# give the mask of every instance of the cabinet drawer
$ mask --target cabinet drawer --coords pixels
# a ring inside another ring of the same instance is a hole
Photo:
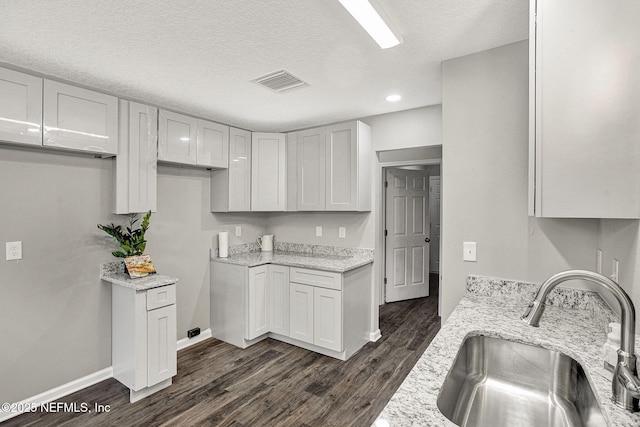
[[[147,310],[151,310],[166,306],[171,305],[176,303],[176,284],[171,285],[163,286],[147,290]]]
[[[291,267],[290,272],[290,280],[291,282],[338,290],[342,290],[342,273],[329,272],[302,268]]]

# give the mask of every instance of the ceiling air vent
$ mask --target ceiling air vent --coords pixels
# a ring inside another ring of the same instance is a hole
[[[282,69],[261,77],[257,78],[252,81],[276,92],[281,92],[300,87],[308,86],[308,84],[284,69]]]

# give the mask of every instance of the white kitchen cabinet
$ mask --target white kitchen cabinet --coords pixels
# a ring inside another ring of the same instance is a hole
[[[157,212],[157,109],[143,104],[125,100],[119,100],[119,153],[113,160],[114,174],[114,214],[140,213],[150,211]]]
[[[15,143],[42,146],[42,92],[43,82],[42,78],[3,68],[0,68],[0,141]]]
[[[538,0],[531,2],[530,51],[530,85],[529,214],[539,217],[602,218],[640,218],[640,127],[637,122],[640,115],[640,51],[637,47],[640,31],[637,20],[640,15],[640,3],[621,0],[606,2],[594,0],[570,0],[564,1]]]
[[[372,198],[371,189],[371,163],[372,159],[371,130],[369,126],[359,121],[327,126],[325,130],[326,146],[325,174],[326,198],[325,206],[327,211],[370,211]]]
[[[251,173],[252,151],[251,132],[234,128],[230,128],[229,133],[229,165],[228,169],[218,170],[211,171],[211,212],[226,212],[251,211]]]
[[[286,134],[286,162],[287,166],[286,179],[287,184],[286,193],[287,200],[286,205],[286,211],[297,211],[297,189],[298,185],[297,180],[297,149],[297,142],[298,132],[290,132]]]
[[[224,125],[200,119],[197,122],[197,165],[207,167],[224,168],[228,168],[229,164],[228,158],[229,140],[229,126]]]
[[[165,162],[189,165],[197,165],[197,129],[198,119],[181,114],[161,109],[159,113],[158,128],[158,160]]]
[[[339,352],[342,351],[342,335],[343,331],[342,322],[342,315],[343,311],[342,304],[342,291],[317,287],[313,287],[313,344]]]
[[[116,155],[118,151],[118,99],[113,96],[58,82],[44,79],[43,117],[44,131],[43,146],[108,155]]]
[[[146,290],[137,290],[117,284],[112,284],[112,362],[114,378],[130,389],[130,401],[135,402],[161,389],[171,385],[173,376],[177,374],[176,288],[176,284],[171,284]]]
[[[267,265],[257,266],[258,267],[249,268],[248,273],[247,310],[247,329],[245,337],[248,341],[256,338],[269,332],[269,305],[268,290],[269,274]]]
[[[281,133],[252,133],[251,183],[251,211],[286,211],[286,190],[287,186],[286,175],[286,146],[285,135]]]
[[[289,316],[290,308],[290,296],[289,267],[277,265],[269,265],[269,272],[267,286],[269,325],[269,331],[285,336],[290,336],[290,320]]]
[[[298,132],[297,137],[297,211],[321,211],[325,210],[326,203],[325,188],[326,183],[325,156],[326,149],[325,134],[325,128],[321,127]]]
[[[314,328],[313,324],[314,320],[314,315],[313,311],[314,307],[313,300],[314,294],[314,290],[313,286],[296,283],[291,282],[290,285],[290,337],[299,341],[314,344]]]

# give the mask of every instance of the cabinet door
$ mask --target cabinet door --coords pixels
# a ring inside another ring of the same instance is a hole
[[[246,325],[247,327],[245,337],[248,341],[269,332],[268,290],[268,265],[263,265],[257,267],[249,268],[248,286],[247,295],[247,318]]]
[[[295,283],[290,283],[290,337],[301,341],[314,344],[314,329],[313,325],[314,319],[314,306],[313,302],[314,294],[314,289],[312,286]]]
[[[563,1],[537,0],[537,25],[532,25],[530,40],[536,40],[532,47],[535,68],[530,71],[532,83],[530,96],[535,102],[531,126],[536,131],[532,134],[530,186],[530,214],[546,217],[604,218],[640,218],[640,102],[640,51],[637,47],[640,31],[637,20],[640,15],[640,2],[617,0],[606,2],[594,0],[569,0]]]
[[[358,154],[357,125],[355,121],[350,123],[335,125],[326,127],[326,163],[325,167],[326,175],[326,211],[353,211],[358,210],[358,195],[357,191],[358,179]]]
[[[326,172],[325,159],[326,144],[325,139],[325,127],[298,132],[297,143],[297,209],[300,211],[324,211],[326,202],[325,189],[326,182],[325,177]]]
[[[336,351],[342,351],[342,292],[336,290],[314,287],[313,306],[313,320],[314,328],[313,337],[314,337],[313,344]]]
[[[119,154],[114,159],[114,174],[115,186],[114,190],[115,202],[114,213],[121,214],[146,212],[150,210],[156,213],[157,209],[157,109],[141,104],[120,99],[119,106],[120,121],[119,126]]]
[[[175,163],[192,165],[196,165],[197,161],[197,119],[180,114],[164,110],[160,110],[159,114],[158,143],[158,160]]]
[[[176,305],[171,305],[153,310],[147,312],[148,341],[147,351],[148,371],[148,387],[175,376],[177,372],[177,341],[176,318]]]
[[[285,135],[278,133],[252,133],[252,152],[251,211],[285,211],[286,207],[286,150]]]
[[[42,145],[42,88],[43,82],[41,78],[6,69],[0,67],[0,140],[16,143],[35,145]]]
[[[203,166],[221,168],[228,168],[229,127],[225,125],[220,124],[203,120],[197,120],[197,164]]]
[[[106,154],[116,155],[118,148],[118,101],[116,97],[69,85],[49,80],[44,80],[44,102],[43,106],[44,126],[44,134],[43,145],[52,147]]]
[[[282,335],[289,336],[290,287],[289,282],[289,267],[274,265],[269,265],[268,297],[269,301],[269,330]]]
[[[229,211],[251,211],[251,164],[252,160],[251,155],[251,132],[234,128],[230,128],[229,153],[229,173],[228,177],[229,203]]]

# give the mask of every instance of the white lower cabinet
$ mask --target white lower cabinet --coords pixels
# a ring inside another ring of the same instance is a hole
[[[314,287],[313,292],[313,343],[318,346],[330,349],[336,351],[342,351],[342,334],[343,330],[342,325],[342,291],[324,288]]]
[[[314,308],[313,300],[314,294],[312,286],[295,283],[290,283],[290,337],[303,342],[314,343],[314,330],[313,326],[314,316],[313,312]]]
[[[264,265],[255,267],[249,269],[247,296],[247,319],[246,323],[247,329],[245,337],[248,341],[254,339],[269,332],[268,297],[267,293],[268,291],[269,272],[268,265]]]
[[[177,372],[176,284],[171,284],[141,291],[119,285],[112,284],[112,362],[114,378],[130,389],[130,399],[132,403],[172,384],[172,378]]]
[[[290,332],[290,290],[289,275],[290,271],[289,267],[277,265],[269,265],[270,273],[268,279],[267,286],[269,326],[270,331],[285,336],[289,336]]]

